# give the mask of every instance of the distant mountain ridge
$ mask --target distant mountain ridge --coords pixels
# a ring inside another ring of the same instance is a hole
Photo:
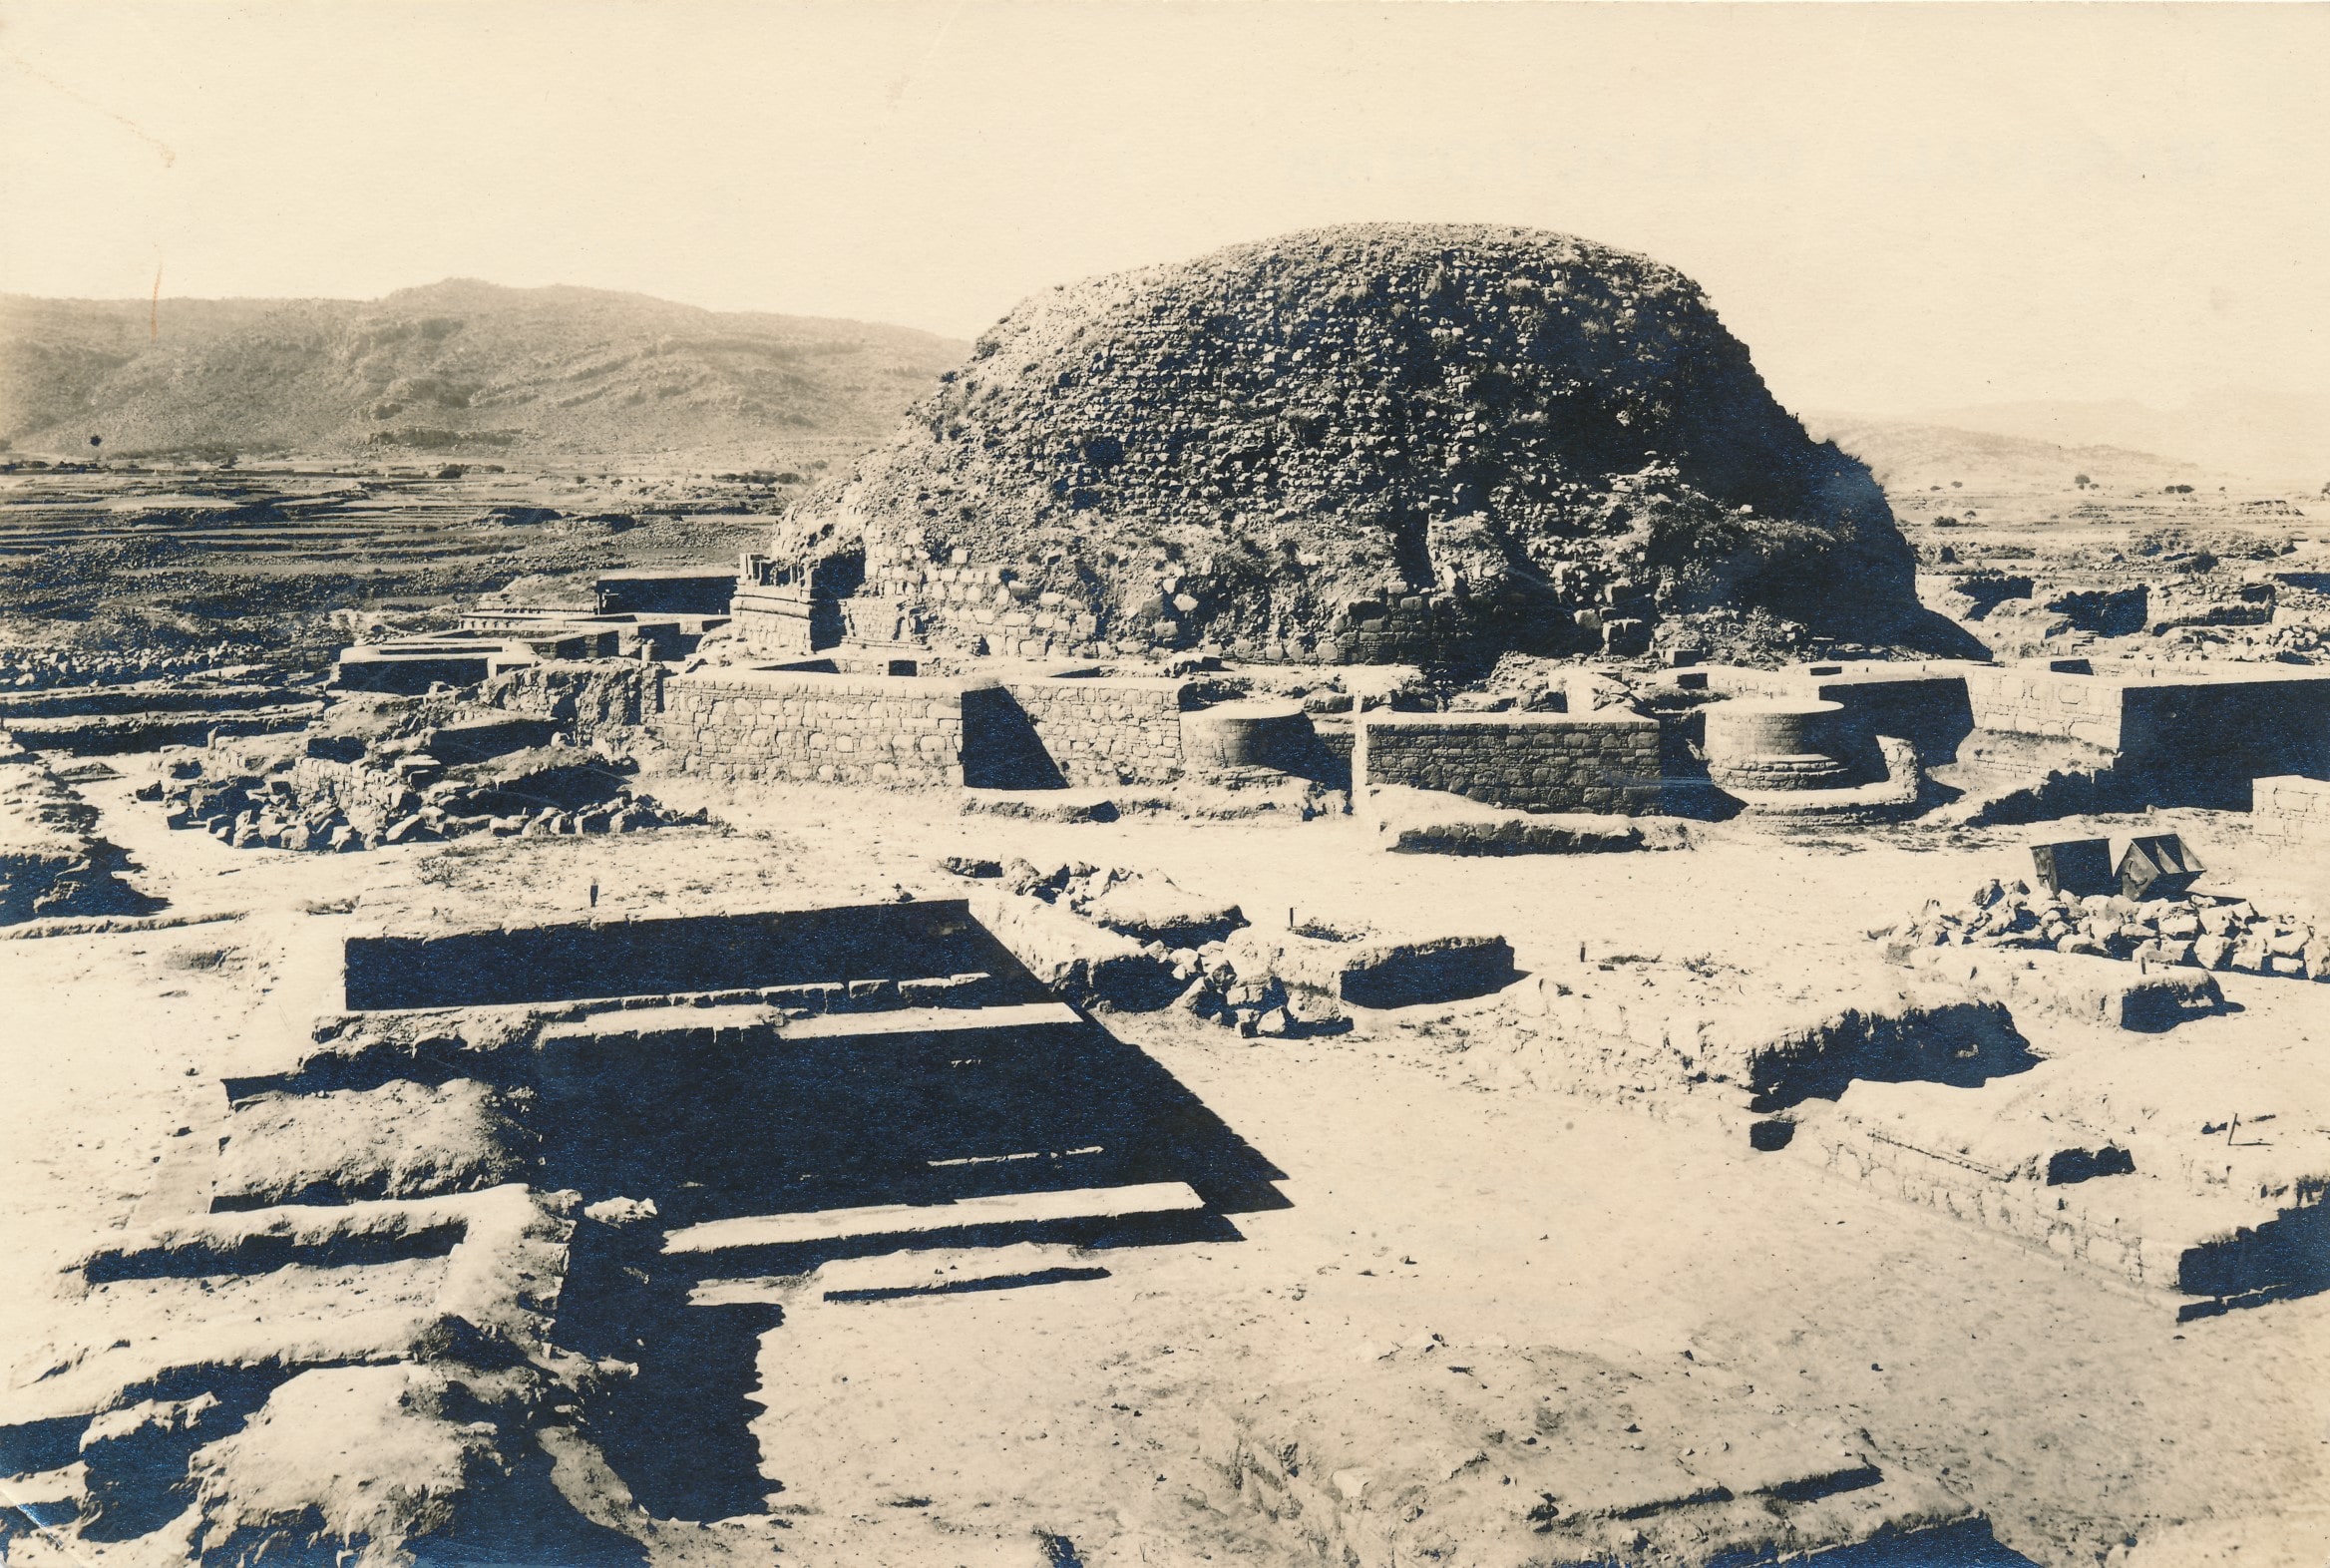
[[[0,434],[19,452],[86,453],[89,435],[101,435],[107,456],[215,451],[549,453],[750,452],[819,437],[868,443],[888,433],[900,414],[968,353],[969,344],[881,323],[707,310],[639,295],[566,286],[520,289],[456,278],[367,301],[325,299],[106,301],[0,296]]]
[[[2083,473],[2100,486],[2157,487],[2175,483],[2216,486],[2232,477],[2177,457],[2104,444],[2070,446],[2029,438],[1912,421],[1877,419],[1841,413],[1807,413],[1803,417],[1807,430],[1865,462],[1882,485],[1895,494],[1964,481],[2050,491],[2067,488]]]
[[[2004,402],[1925,411],[1900,421],[2055,443],[2069,447],[2110,446],[2166,454],[2215,472],[2272,484],[2315,488],[2330,480],[2330,396],[2225,387],[2187,400],[2181,406],[2165,410],[2132,400]]]

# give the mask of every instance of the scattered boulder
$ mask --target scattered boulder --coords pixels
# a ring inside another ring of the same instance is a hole
[[[1932,902],[1913,920],[1884,936],[1892,955],[1905,959],[1927,949],[2035,949],[2139,963],[2143,967],[2233,970],[2330,981],[2330,936],[2304,920],[2266,916],[2244,901],[2203,894],[2136,900],[2117,893],[2081,895],[2032,888],[2028,882],[1990,880],[1954,909]]]

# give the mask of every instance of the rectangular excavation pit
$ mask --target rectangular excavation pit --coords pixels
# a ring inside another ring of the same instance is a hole
[[[944,1246],[980,1252],[934,1281],[869,1263],[834,1288],[850,1304],[1104,1279],[1086,1249],[1239,1239],[1231,1214],[1285,1206],[1277,1171],[1152,1057],[1046,993],[957,901],[408,937],[362,936],[347,944],[346,1011],[327,1015],[291,1071],[232,1083],[239,1116],[291,1146],[266,1168],[313,1206],[209,1215],[206,1227],[241,1237],[275,1225],[324,1226],[349,1212],[331,1201],[390,1179],[364,1162],[310,1158],[344,1133],[379,1151],[392,1142],[375,1111],[394,1098],[443,1113],[436,1177],[466,1181],[509,1160],[572,1221],[558,1259],[525,1257],[509,1279],[467,1238],[377,1326],[335,1325],[330,1350],[362,1330],[357,1355],[409,1358],[427,1327],[408,1320],[475,1301],[490,1309],[477,1327],[528,1346],[538,1333],[588,1363],[636,1368],[582,1392],[585,1424],[640,1506],[660,1518],[717,1519],[766,1507],[750,1395],[763,1336],[783,1322],[786,1300],[703,1290],[709,1277],[812,1272],[826,1263]],[[514,1187],[428,1203],[496,1204]],[[1009,1250],[1040,1244],[1045,1256],[1028,1264]]]
[[[566,1024],[533,1057],[532,1104],[523,1116],[543,1149],[541,1181],[598,1196],[653,1198],[666,1226],[884,1204],[945,1208],[954,1200],[1107,1183],[1137,1183],[1194,1166],[1208,1195],[1227,1202],[1251,1195],[1250,1154],[1145,1054],[1056,1002],[970,1011],[939,1009],[810,1017],[724,1044],[711,1036],[679,1046],[615,1031],[631,1014],[609,1014],[606,1031]]]

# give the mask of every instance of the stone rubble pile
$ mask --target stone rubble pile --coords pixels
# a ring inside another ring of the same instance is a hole
[[[1393,1007],[1482,995],[1515,979],[1510,946],[1500,937],[1465,935],[1405,938],[1308,923],[1266,932],[1250,925],[1239,908],[1197,898],[1158,874],[1078,863],[1042,870],[1021,858],[1011,863],[951,856],[942,868],[984,885],[971,899],[972,912],[1050,990],[1073,999],[1135,1011],[1174,1005],[1252,1037],[1295,1037],[1350,1029],[1349,1006]]]
[[[232,847],[340,852],[476,836],[535,837],[626,832],[703,821],[703,813],[678,814],[635,789],[628,779],[637,767],[631,758],[566,746],[541,747],[450,769],[419,752],[348,762],[283,754],[252,758],[241,747],[214,747],[168,762],[167,776],[145,792],[167,804],[169,826],[205,831]]]
[[[1286,980],[1249,949],[1234,954],[1228,944],[1213,944],[1200,950],[1174,954],[1176,974],[1191,982],[1176,1004],[1198,1017],[1208,1018],[1247,1037],[1285,1038],[1343,1031],[1352,1026],[1346,1012],[1317,991],[1291,989]]]
[[[2028,882],[1992,879],[1956,909],[1933,901],[1892,939],[1904,949],[1963,945],[1995,949],[2050,949],[2059,953],[2330,981],[2330,933],[2296,918],[2270,916],[2245,901],[2195,893],[2178,898],[2137,901],[2117,894],[2084,896],[2034,890]]]
[[[1040,869],[1022,858],[1006,863],[953,856],[941,864],[953,874],[991,884],[972,900],[974,913],[1050,989],[1074,999],[1139,1010],[1165,1005],[1194,984],[1224,953],[1224,940],[1247,923],[1239,908],[1197,898],[1158,874],[1078,863]]]
[[[121,684],[150,680],[180,680],[199,674],[218,680],[271,672],[265,664],[240,662],[258,656],[257,649],[221,642],[172,653],[158,650],[63,648],[24,644],[0,647],[0,689],[29,691],[66,687]]]

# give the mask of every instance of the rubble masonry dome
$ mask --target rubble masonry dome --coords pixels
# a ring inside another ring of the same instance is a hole
[[[1663,617],[1757,605],[1835,633],[1876,641],[1915,613],[1911,555],[1866,468],[1804,435],[1689,277],[1661,263],[1564,235],[1505,226],[1384,224],[1318,229],[1043,292],[1001,319],[914,412],[893,440],[796,507],[771,544],[778,564],[818,572],[854,604],[858,636],[1034,657],[1203,647],[1248,657],[1345,662],[1412,661],[1510,649],[1625,651]]]

